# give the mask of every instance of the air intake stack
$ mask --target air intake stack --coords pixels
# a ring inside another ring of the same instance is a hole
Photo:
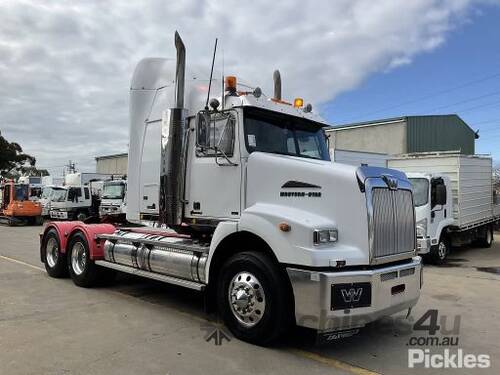
[[[184,106],[185,70],[185,46],[180,36],[177,31],[175,34],[175,46],[177,51],[176,66],[175,91],[175,107],[168,110],[162,121],[161,158],[159,210],[160,223],[171,227],[181,226],[183,218],[184,191],[185,185],[185,163],[187,142],[186,115],[186,110]]]
[[[282,91],[281,78],[279,70],[275,70],[273,74],[274,88],[274,99],[278,101],[280,101],[282,98]]]

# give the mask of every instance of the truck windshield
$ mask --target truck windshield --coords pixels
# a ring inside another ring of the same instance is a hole
[[[324,133],[322,129],[324,125],[313,121],[293,116],[250,107],[244,108],[244,121],[245,141],[248,152],[260,151],[264,152],[304,157],[330,161]]]
[[[429,191],[429,181],[424,178],[408,178],[413,187],[413,191],[414,203],[415,207],[426,205],[428,203]]]
[[[29,190],[29,186],[24,184],[20,184],[22,185],[15,185],[15,200],[18,201],[23,201],[28,200],[29,196],[28,194]]]
[[[41,198],[44,199],[49,199],[51,197],[53,189],[52,187],[44,187],[42,191],[42,195]]]
[[[54,188],[52,194],[52,198],[51,200],[55,202],[64,202],[66,199],[66,194],[67,190],[62,188]]]
[[[123,183],[110,183],[104,185],[102,197],[104,199],[122,199],[124,196],[124,187]]]

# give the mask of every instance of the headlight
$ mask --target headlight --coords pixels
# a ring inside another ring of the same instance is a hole
[[[323,244],[337,242],[338,238],[338,233],[337,229],[329,229],[325,230],[315,230],[314,233],[313,237],[314,241],[314,245],[318,245]]]
[[[425,238],[427,233],[427,218],[420,220],[416,223],[416,233],[417,237],[420,237]]]

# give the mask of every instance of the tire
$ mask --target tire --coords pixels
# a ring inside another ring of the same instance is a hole
[[[487,226],[485,230],[483,236],[479,237],[477,243],[479,247],[484,248],[490,248],[492,245],[494,239],[493,235],[493,231],[491,226]]]
[[[450,251],[450,244],[447,238],[441,235],[438,245],[431,246],[430,254],[428,254],[428,258],[431,263],[437,265],[441,265],[446,263],[447,258]]]
[[[95,286],[98,283],[100,274],[101,274],[100,270],[90,258],[89,247],[86,238],[81,232],[76,232],[71,238],[68,244],[67,251],[67,265],[71,279],[73,280],[74,284],[81,287],[88,288]]]
[[[217,286],[217,306],[221,317],[234,336],[241,340],[259,345],[267,345],[275,341],[287,331],[291,324],[293,316],[292,304],[290,300],[289,287],[281,271],[273,261],[266,255],[255,252],[241,252],[228,259],[222,267],[219,276]]]
[[[75,217],[77,221],[82,221],[82,222],[86,220],[88,216],[85,212],[81,211],[77,213]]]
[[[68,270],[67,265],[66,254],[60,253],[60,243],[58,235],[56,229],[50,229],[47,233],[44,239],[42,251],[42,257],[45,267],[47,273],[50,277],[57,278],[63,278],[68,276]]]

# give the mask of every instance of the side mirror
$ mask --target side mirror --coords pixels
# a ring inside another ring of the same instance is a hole
[[[196,146],[204,148],[210,148],[210,114],[207,112],[201,111],[197,113],[196,124]]]
[[[444,184],[439,184],[435,186],[435,188],[434,201],[432,205],[433,207],[437,205],[445,205],[447,200],[447,196],[446,187]]]

